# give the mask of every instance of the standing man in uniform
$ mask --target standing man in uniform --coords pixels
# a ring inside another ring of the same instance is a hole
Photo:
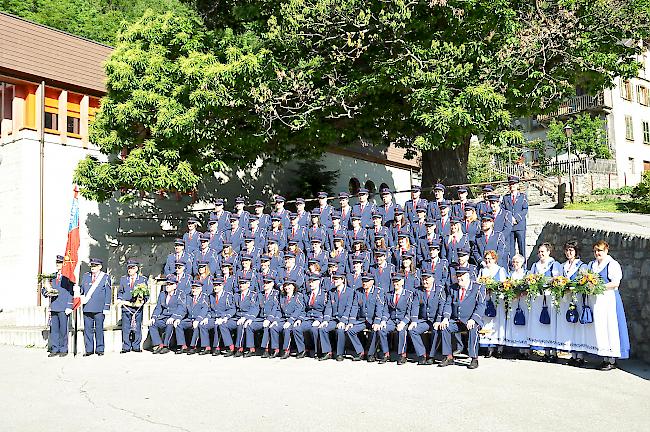
[[[56,255],[56,276],[51,282],[53,290],[56,290],[56,294],[50,296],[50,342],[51,350],[47,357],[53,357],[58,356],[65,357],[68,353],[68,316],[72,313],[74,285],[67,277],[62,275],[62,271],[64,260],[64,256]],[[43,286],[42,294],[47,296],[47,292]]]
[[[512,214],[512,229],[509,240],[509,249],[511,257],[515,255],[515,243],[517,248],[519,254],[526,257],[526,252],[525,248],[526,240],[526,219],[528,211],[528,203],[526,194],[519,191],[519,177],[515,176],[509,176],[508,179],[510,194],[504,196],[502,204],[504,209],[508,211]]]
[[[426,199],[420,198],[421,192],[421,185],[413,185],[411,192],[411,199],[405,203],[405,216],[410,224],[418,220],[417,219],[416,210],[419,205],[424,205],[425,207],[429,204]],[[385,220],[384,222],[387,224],[393,220]]]
[[[326,229],[328,229],[332,227],[331,215],[334,210],[332,206],[328,204],[328,192],[319,192],[317,196],[318,197],[320,214],[320,225]]]
[[[105,346],[104,343],[104,322],[105,314],[109,314],[112,296],[111,281],[109,275],[102,271],[103,261],[97,258],[91,258],[90,263],[90,272],[85,273],[81,280],[81,302],[83,306],[84,326],[84,335],[85,351],[84,356],[89,356],[95,353],[99,356],[104,355]]]
[[[188,220],[188,232],[183,235],[183,240],[185,244],[185,251],[191,255],[200,248],[200,234],[197,230],[199,223],[198,219],[194,217],[190,217]]]
[[[359,215],[361,220],[361,227],[365,229],[372,227],[372,216],[375,211],[375,205],[368,201],[369,197],[369,193],[368,189],[364,188],[360,188],[358,193],[358,197],[359,201],[353,208],[353,214]]]
[[[139,263],[134,260],[127,260],[127,275],[120,277],[120,285],[117,296],[117,302],[116,307],[121,308],[122,314],[121,326],[122,334],[122,348],[121,353],[134,352],[141,352],[143,311],[142,308],[144,303],[148,302],[148,295],[142,299],[143,303],[137,306],[134,302],[135,300],[132,295],[133,290],[140,284],[147,285],[148,279],[139,273]],[[134,338],[130,337],[132,331]]]

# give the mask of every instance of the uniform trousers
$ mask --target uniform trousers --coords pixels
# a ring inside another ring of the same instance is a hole
[[[446,329],[442,330],[442,345],[443,355],[452,355],[451,337],[452,333],[457,333],[466,331],[469,333],[468,352],[469,357],[474,358],[478,358],[478,333],[479,327],[475,325],[472,329],[468,329],[465,323],[455,320],[450,320],[449,325]]]
[[[243,346],[244,331],[243,324],[239,325],[238,326],[237,322],[240,318],[231,318],[223,324],[219,325],[218,328],[225,348],[234,345],[237,349]],[[236,330],[236,339],[233,345],[232,332],[234,330]]]
[[[185,346],[186,345],[185,330],[188,329],[192,329],[192,333],[190,346],[196,347],[198,341],[199,335],[199,328],[193,328],[194,319],[188,318],[184,318],[178,325],[175,330],[177,344]]]
[[[269,349],[270,335],[269,327],[263,327],[263,319],[258,319],[252,321],[245,329],[246,348],[254,348],[254,334],[262,329],[263,335],[261,345],[262,349]]]
[[[50,319],[50,335],[51,353],[68,353],[68,316],[63,312],[56,312],[52,311]]]
[[[103,312],[84,312],[84,335],[85,353],[103,353],[105,348],[104,343],[104,316]]]
[[[431,358],[435,356],[437,350],[436,350],[440,336],[440,331],[433,329],[433,322],[429,321],[422,321],[417,323],[416,327],[408,332],[413,344],[416,355],[421,357],[425,355],[426,349],[422,339],[422,334],[427,331],[431,331],[431,347],[428,354]]]
[[[122,334],[122,349],[127,351],[134,350],[140,350],[142,339],[142,330],[143,312],[141,308],[137,309],[135,313],[134,313],[134,309],[127,307],[122,307],[122,322],[121,326]],[[135,338],[133,342],[130,342],[129,337],[130,330],[134,330]],[[134,315],[135,315],[135,322],[133,326]]]
[[[339,356],[344,354],[345,342],[345,330],[337,328],[339,321],[335,319],[331,319],[328,323],[327,326],[318,330],[320,340],[321,344],[321,349],[323,353],[328,353],[332,351],[330,336],[331,332],[335,330],[337,339],[336,348],[336,355]]]
[[[285,352],[290,349],[291,336],[293,332],[293,323],[287,320],[279,319],[277,322],[277,324],[269,328],[270,337],[271,341],[271,348],[275,350],[280,348],[279,343],[279,337],[281,331],[282,333],[282,348]],[[290,325],[288,328],[284,328],[285,323],[289,323]]]
[[[167,324],[166,321],[170,318],[169,317],[165,318],[159,318],[155,320],[153,324],[149,328],[149,333],[151,337],[152,343],[153,346],[160,345],[169,346],[174,329],[172,324]],[[164,338],[164,342],[160,335],[160,331],[164,329],[163,338]]]
[[[408,322],[401,331],[398,331],[396,327],[400,322],[400,320],[387,320],[385,328],[379,331],[380,341],[381,348],[384,354],[389,353],[388,334],[397,331],[398,333],[398,342],[397,353],[400,354],[406,353],[406,342],[407,330]]]
[[[352,327],[348,331],[347,329],[347,334],[357,354],[361,354],[365,351],[363,346],[359,338],[359,333],[360,333],[366,330],[370,330],[372,335],[370,343],[367,351],[367,355],[371,356],[375,354],[377,343],[377,332],[372,330],[372,324],[366,321],[354,323]]]
[[[307,319],[303,321],[299,327],[294,327],[292,332],[295,340],[297,349],[300,353],[305,351],[304,335],[306,331],[311,332],[314,343],[314,348],[317,352],[318,346],[318,341],[319,331],[318,327],[312,326],[314,319]]]

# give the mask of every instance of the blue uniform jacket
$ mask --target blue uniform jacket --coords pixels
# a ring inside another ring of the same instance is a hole
[[[257,295],[259,306],[259,313],[258,318],[267,320],[272,321],[277,321],[280,317],[279,293],[277,289],[273,289],[267,294],[261,290]]]
[[[219,214],[212,212],[209,218],[213,219],[216,218],[217,222],[217,231],[220,233],[230,229],[230,212],[224,210]]]
[[[168,255],[164,268],[164,274],[171,274],[175,273],[175,264],[177,257],[175,253],[172,253]],[[187,270],[191,272],[192,264],[192,258],[190,254],[185,251],[180,255],[179,260],[184,262]]]
[[[467,235],[463,235],[460,240],[456,240],[450,236],[444,244],[444,252],[442,255],[446,258],[448,262],[458,262],[457,249],[461,247],[469,249],[471,248],[470,240]]]
[[[307,292],[303,293],[304,313],[300,320],[309,319],[321,321],[324,319],[325,315],[326,306],[328,302],[328,292],[327,292],[321,288],[315,298],[313,304],[310,304],[311,292]],[[329,317],[325,318],[329,320]]]
[[[389,290],[391,286],[391,279],[392,275],[396,270],[395,265],[387,262],[383,269],[376,263],[371,266],[370,272],[373,276],[375,280],[375,287],[379,288],[381,291],[385,292]]]
[[[406,221],[402,225],[398,227],[398,226],[394,221],[389,224],[389,226],[392,236],[392,244],[397,247],[399,234],[405,234],[408,236],[409,240],[412,245],[415,243],[415,238],[414,240],[410,223]]]
[[[503,233],[505,239],[508,240],[513,228],[512,221],[513,215],[507,210],[501,208],[495,216],[494,223],[494,230]]]
[[[281,318],[288,322],[292,324],[297,320],[301,318],[304,314],[304,310],[303,295],[297,292],[290,298],[286,295],[281,296],[279,305],[280,307]]]
[[[182,277],[179,278],[177,285],[177,290],[183,293],[184,294],[189,294],[191,291],[191,287],[192,279],[190,275],[186,272],[184,272]]]
[[[329,293],[329,300],[325,312],[324,320],[330,320],[334,319],[343,323],[348,324],[350,317],[351,310],[354,299],[354,290],[348,286],[344,286],[341,292],[335,289]]]
[[[327,230],[327,243],[326,248],[330,251],[334,250],[334,236],[341,236],[343,239],[343,248],[348,250],[350,245],[348,241],[347,228],[343,228],[343,221],[341,227],[337,230],[331,228]]]
[[[278,245],[280,252],[286,248],[286,234],[284,230],[277,230],[269,229],[266,233],[266,244],[268,245],[269,240],[275,240]]]
[[[367,292],[362,289],[355,290],[355,295],[350,314],[350,323],[361,323],[365,322],[368,325],[377,324],[381,323],[384,304],[384,297],[381,292],[377,287],[373,286],[372,289]]]
[[[205,318],[207,318],[209,309],[208,298],[205,294],[201,293],[196,297],[189,295],[183,295],[179,296],[179,305],[173,316],[174,319],[189,319],[195,321],[201,321]]]
[[[206,234],[210,236],[209,246],[208,247],[216,253],[217,257],[221,252],[223,248],[222,238],[221,237],[221,233],[217,231],[217,232],[213,233],[209,231],[208,231],[204,234]]]
[[[351,223],[350,218],[353,211],[353,210],[352,206],[348,206],[347,208],[339,208],[338,211],[340,214],[341,218],[341,222],[340,226],[341,228],[344,232],[351,228]]]
[[[446,239],[449,237],[451,229],[451,220],[449,215],[444,218],[440,218],[436,220],[436,233],[440,235],[446,243]]]
[[[353,213],[359,215],[361,219],[361,228],[368,228],[372,227],[372,215],[376,210],[375,204],[368,202],[362,207],[360,203],[355,204],[353,207]]]
[[[489,250],[495,250],[498,255],[498,264],[502,267],[507,268],[509,260],[508,253],[509,246],[503,234],[494,230],[487,240],[484,232],[482,232],[477,236],[472,249],[472,255],[476,264],[480,264],[483,260],[485,252]]]
[[[526,229],[526,218],[528,211],[528,206],[527,195],[524,193],[518,193],[513,203],[513,199],[512,194],[504,195],[502,201],[502,205],[504,209],[511,212],[517,223],[512,226],[512,231],[521,231]]]
[[[382,224],[387,225],[390,221],[394,220],[395,203],[392,203],[388,205],[382,203],[381,205],[376,205],[376,211],[382,215]]]
[[[211,293],[208,298],[209,304],[209,309],[208,316],[213,319],[222,318],[232,318],[236,312],[235,301],[232,293],[224,290],[220,295],[217,303],[217,296],[215,292]]]
[[[415,204],[412,199],[406,201],[404,209],[405,216],[409,222],[417,221],[417,214],[415,210],[418,205],[428,206],[428,201],[420,197]]]
[[[156,319],[165,320],[172,317],[181,303],[179,297],[183,295],[177,289],[171,295],[169,302],[167,302],[167,294],[165,291],[161,291],[158,297],[157,303],[152,314],[152,318]]]
[[[433,323],[442,321],[442,317],[445,303],[446,303],[446,291],[443,286],[435,285],[428,294],[424,289],[417,291],[414,297],[414,304],[412,310],[412,315],[411,320],[414,322],[429,322]]]
[[[117,295],[117,299],[125,301],[133,301],[132,291],[137,285],[142,284],[147,285],[148,280],[145,276],[141,275],[137,275],[134,281],[133,288],[131,288],[130,279],[129,275],[123,275],[120,279],[120,284]],[[145,296],[144,300],[145,302],[148,300],[148,296]],[[131,308],[134,310],[137,308]]]
[[[52,280],[51,284],[54,289],[58,290],[58,295],[55,297],[50,297],[50,312],[63,312],[67,309],[72,309],[73,303],[74,284],[66,277],[56,273],[59,277]],[[42,294],[45,295],[45,288],[42,289]]]
[[[320,208],[320,224],[326,229],[331,227],[332,225],[331,215],[334,210],[334,208],[330,205],[328,204],[324,207],[317,207]]]
[[[486,295],[484,286],[476,282],[472,281],[468,287],[464,298],[462,302],[460,300],[459,284],[452,285],[448,293],[443,312],[443,318],[451,319],[467,323],[470,318],[477,323],[479,327],[483,327],[483,314],[485,310],[485,299]]]
[[[431,260],[423,261],[420,268],[422,273],[426,270],[433,273],[435,284],[436,286],[441,285],[445,286],[445,287],[449,285],[449,262],[445,259],[439,258],[432,262]]]
[[[298,248],[304,251],[308,249],[306,246],[309,241],[308,235],[306,229],[301,226],[291,226],[285,229],[285,234],[287,243],[292,240],[297,242]]]
[[[192,264],[191,273],[197,276],[198,272],[198,261],[207,261],[209,270],[211,274],[216,274],[218,267],[217,252],[209,248],[203,252],[200,248],[194,252],[192,259]]]
[[[451,214],[452,216],[462,220],[465,218],[465,206],[467,203],[456,202],[458,203],[453,204]]]
[[[112,297],[112,292],[110,276],[108,274],[104,273],[97,287],[87,302],[83,307],[83,312],[96,313],[101,312],[108,309],[109,311]],[[90,292],[92,284],[92,277],[90,272],[86,272],[82,277],[80,286],[82,295],[86,295]]]
[[[368,244],[370,249],[374,249],[375,245],[375,239],[380,236],[385,238],[386,246],[390,248],[394,246],[393,241],[393,237],[392,233],[388,227],[389,226],[382,226],[381,228],[377,229],[373,227],[367,229]],[[390,225],[389,221],[386,225]]]
[[[476,236],[480,233],[481,229],[481,225],[479,221],[475,220],[470,222],[465,219],[461,225],[462,230],[468,237],[471,243],[473,242]]]
[[[185,252],[192,254],[196,250],[200,249],[200,238],[201,232],[196,231],[191,234],[188,232],[183,235],[183,240],[185,244]]]
[[[402,289],[397,304],[394,302],[395,298],[395,292],[391,291],[384,294],[384,306],[382,314],[382,321],[386,321],[390,320],[395,321],[400,321],[409,324],[412,314],[411,310],[413,306],[413,299],[414,295],[413,291]]]
[[[233,231],[232,228],[223,232],[221,235],[222,243],[230,242],[232,246],[232,250],[236,253],[239,253],[241,250],[243,239],[243,228],[239,227]]]
[[[260,215],[258,215],[258,228],[265,231],[271,228],[271,219],[270,215],[263,213]]]
[[[257,297],[257,293],[254,292],[249,289],[243,296],[241,293],[235,294],[236,313],[234,318],[238,318],[245,317],[243,318],[254,320],[259,314],[259,305]]]

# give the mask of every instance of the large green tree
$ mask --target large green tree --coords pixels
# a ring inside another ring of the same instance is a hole
[[[226,165],[246,166],[259,157],[278,161],[317,154],[330,145],[345,145],[364,137],[379,145],[392,144],[422,153],[424,186],[440,180],[451,184],[466,181],[470,136],[479,134],[484,142],[500,145],[522,144],[522,133],[511,129],[513,118],[552,109],[579,86],[593,92],[612,85],[615,76],[633,76],[640,65],[634,60],[643,47],[636,42],[649,36],[648,0],[566,0],[562,1],[508,0],[280,0],[215,1],[195,0],[187,3],[200,14],[201,20],[186,16],[149,14],[117,36],[117,48],[107,66],[109,91],[92,130],[92,139],[108,154],[122,153],[123,157],[103,164],[91,158],[82,161],[75,176],[86,196],[104,200],[113,190],[193,189],[203,175]]]

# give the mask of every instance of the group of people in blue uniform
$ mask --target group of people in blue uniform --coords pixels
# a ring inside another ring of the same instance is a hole
[[[499,323],[485,310],[491,296],[478,281],[480,276],[501,277],[525,275],[525,237],[528,206],[526,195],[519,191],[519,178],[510,176],[508,195],[498,196],[490,185],[483,188],[484,198],[476,203],[469,202],[467,188],[458,188],[455,203],[445,199],[445,185],[436,184],[432,201],[420,197],[421,188],[413,186],[410,199],[402,206],[393,202],[393,191],[381,189],[379,205],[369,201],[369,190],[360,189],[352,206],[349,193],[338,193],[339,207],[332,207],[328,193],[318,193],[318,205],[308,212],[304,198],[295,200],[296,211],[288,211],[283,196],[275,196],[273,212],[266,214],[264,202],[256,201],[252,212],[245,211],[245,198],[237,198],[233,212],[225,210],[223,200],[218,199],[202,233],[200,220],[190,217],[186,234],[176,240],[163,268],[164,285],[148,324],[154,354],[169,353],[175,338],[177,354],[248,357],[260,352],[262,357],[288,359],[294,345],[297,359],[308,356],[308,339],[316,359],[344,361],[348,340],[354,351],[351,360],[385,363],[391,359],[391,349],[398,365],[407,363],[407,341],[411,342],[418,364],[446,366],[454,363],[454,342],[457,349],[467,348],[470,370],[478,367],[479,346],[485,346],[487,355],[500,355],[507,342],[506,323]],[[84,300],[86,355],[103,353],[103,340],[98,331],[110,302],[100,268],[92,267],[80,282]],[[123,353],[141,350],[143,312],[132,304],[131,291],[140,282],[139,263],[129,259],[117,296],[122,308]],[[525,356],[534,343],[513,345]],[[531,271],[548,272],[548,265],[542,265],[532,267]],[[556,352],[541,352],[551,359]],[[576,365],[585,358],[576,354]]]

